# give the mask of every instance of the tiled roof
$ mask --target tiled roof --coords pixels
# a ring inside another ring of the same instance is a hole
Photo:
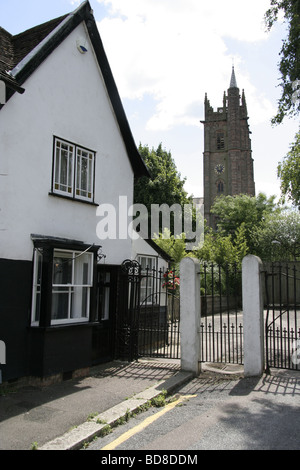
[[[54,19],[48,22],[35,27],[13,37],[14,55],[14,65],[16,65],[31,51],[63,21],[68,15],[64,15],[64,16]]]
[[[62,22],[67,15],[57,18],[13,36],[7,31],[0,26],[0,80],[4,80],[8,87],[16,91],[22,92],[23,90],[15,79],[8,73],[30,52],[54,29]]]
[[[42,24],[17,35],[13,36],[0,26],[0,79],[6,83],[7,87],[6,99],[8,101],[15,91],[23,93],[22,85],[36,69],[82,21],[84,21],[93,46],[98,63],[103,75],[104,80],[120,129],[126,148],[128,156],[136,176],[149,176],[148,171],[136,147],[110,67],[102,43],[89,1],[86,0],[73,12]],[[13,74],[7,73],[14,70]],[[0,103],[0,111],[2,106]]]
[[[1,51],[0,60],[0,72],[5,72],[5,70],[9,70],[12,66],[13,62],[13,55],[14,57],[13,50],[12,42],[11,38],[12,38],[11,34],[7,32],[7,31],[0,27],[0,47]]]
[[[59,24],[60,24],[67,15],[65,15],[33,28],[14,36],[12,35],[4,29],[0,27],[0,72],[4,73],[11,70],[30,52]]]

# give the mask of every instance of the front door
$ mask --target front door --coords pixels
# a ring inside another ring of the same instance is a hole
[[[116,318],[117,296],[118,277],[119,267],[110,265],[98,265],[97,270],[97,313],[96,324],[93,329],[93,364],[106,362],[114,359],[115,343],[115,326]]]

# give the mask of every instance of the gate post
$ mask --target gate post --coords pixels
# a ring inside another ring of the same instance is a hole
[[[197,376],[200,372],[200,264],[198,260],[194,258],[186,257],[180,263],[180,332],[181,354],[181,369],[191,372]]]
[[[263,313],[263,301],[261,277],[261,268],[262,264],[261,259],[253,255],[248,255],[243,259],[242,266],[242,292],[243,296],[244,340],[244,375],[249,377],[252,376],[261,376],[264,369],[264,336]]]

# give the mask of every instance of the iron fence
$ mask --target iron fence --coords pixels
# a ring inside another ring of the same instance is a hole
[[[159,357],[173,359],[180,359],[180,296],[179,279],[174,272],[158,270],[151,268],[142,269],[135,261],[133,266],[127,261],[123,266],[122,295],[122,312],[119,318],[117,332],[119,351],[131,360],[140,357]],[[201,362],[210,362],[243,363],[243,339],[242,292],[241,270],[235,265],[222,266],[205,262],[201,267]]]
[[[300,262],[272,262],[264,264],[264,273],[265,277],[264,290],[265,321],[266,357],[266,369],[276,368],[300,370],[300,266]]]
[[[243,327],[242,304],[242,280],[241,271],[235,263],[231,265],[227,264],[223,266],[212,263],[204,263],[201,268],[201,362],[209,362],[232,363],[243,364]]]
[[[179,279],[173,271],[166,271],[146,268],[141,273],[141,299],[139,321],[138,353],[139,357],[160,357],[174,359],[180,359],[180,306]]]
[[[143,268],[135,261],[126,260],[123,264],[119,292],[119,305],[116,330],[117,357],[132,360],[142,357],[158,357],[176,359],[180,359],[180,310],[179,279],[174,272],[159,270],[147,267]]]

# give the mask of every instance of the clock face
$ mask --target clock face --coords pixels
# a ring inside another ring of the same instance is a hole
[[[225,169],[224,165],[222,164],[217,164],[215,167],[215,173],[219,175],[223,173]]]

